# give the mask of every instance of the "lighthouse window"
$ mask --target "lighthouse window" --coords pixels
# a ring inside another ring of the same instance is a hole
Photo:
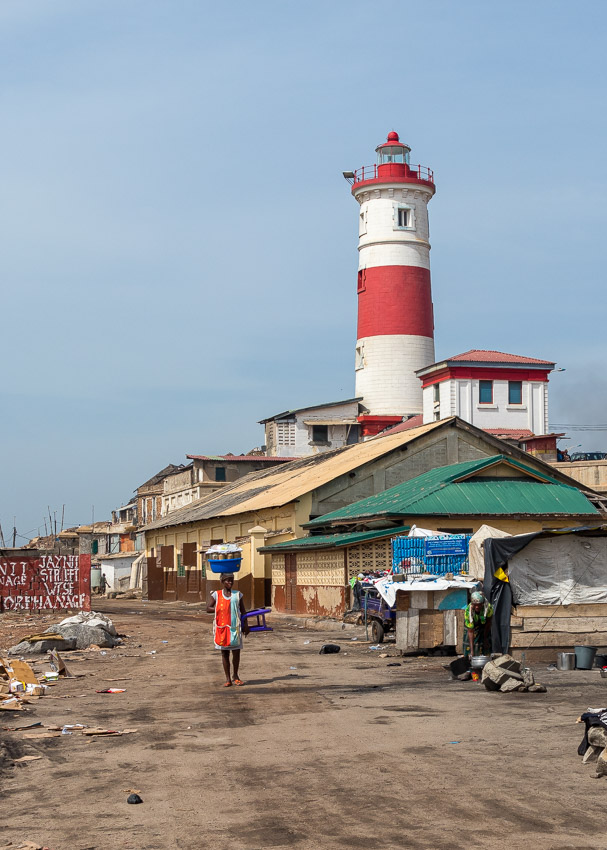
[[[414,229],[413,210],[409,207],[405,206],[395,205],[394,212],[394,229]]]
[[[398,208],[398,227],[409,227],[410,210],[402,208]]]
[[[479,404],[493,404],[493,381],[487,380],[479,380]]]

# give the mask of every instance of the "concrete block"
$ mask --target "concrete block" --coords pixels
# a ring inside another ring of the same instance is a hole
[[[507,677],[509,678],[500,686],[500,691],[504,693],[512,692],[521,690],[525,687],[523,682],[511,677]]]
[[[591,746],[604,748],[607,747],[607,730],[599,726],[595,727],[591,727],[588,731],[588,741]]]
[[[526,687],[529,688],[535,684],[534,676],[531,670],[527,668],[522,668],[521,674],[523,678],[523,682]]]
[[[500,689],[501,685],[510,678],[508,671],[503,670],[491,662],[488,662],[483,669],[481,680],[482,682],[488,690],[496,690]]]
[[[495,666],[520,674],[521,672],[521,664],[510,655],[504,654],[493,660],[492,662]]]

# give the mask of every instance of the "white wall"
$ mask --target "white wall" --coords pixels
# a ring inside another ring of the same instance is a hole
[[[287,457],[302,457],[337,448],[347,445],[348,426],[344,424],[336,425],[328,425],[328,444],[312,444],[312,425],[304,424],[318,421],[346,419],[355,420],[358,415],[358,402],[349,403],[328,407],[320,407],[293,413],[295,438],[294,444],[285,445],[278,442],[276,422],[266,422],[266,434],[269,428],[274,429],[274,440],[269,441],[266,436],[266,444],[273,446],[269,452],[270,456]]]
[[[107,589],[111,591],[117,591],[120,589],[118,583],[119,579],[126,576],[130,577],[132,564],[138,555],[138,553],[131,553],[123,558],[113,558],[105,561],[100,558],[100,565],[102,573],[106,578],[108,584]]]
[[[482,429],[496,428],[530,430],[535,434],[544,434],[548,432],[548,387],[546,382],[522,382],[522,405],[512,405],[508,403],[508,380],[493,380],[493,404],[479,404],[479,379],[449,379],[440,383],[440,419],[455,415]],[[423,407],[424,423],[434,421],[434,389],[432,385],[423,389]]]
[[[369,268],[384,265],[403,265],[429,268],[429,230],[427,204],[433,193],[431,189],[403,187],[401,183],[358,191],[355,196],[361,205],[359,212],[364,219],[364,227],[359,227],[359,238],[360,268]],[[411,211],[411,226],[405,229],[395,228],[395,210],[399,205],[408,207]]]
[[[397,415],[418,414],[422,412],[422,400],[421,385],[414,371],[434,363],[434,341],[430,337],[409,335],[380,335],[357,340],[357,347],[363,346],[363,368],[356,369],[356,395],[363,398],[372,415]]]

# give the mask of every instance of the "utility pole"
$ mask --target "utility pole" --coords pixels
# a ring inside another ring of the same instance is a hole
[[[55,538],[57,535],[57,522],[56,511],[52,513],[54,513],[54,532]]]
[[[5,547],[5,541],[1,524],[0,522],[0,539],[2,547]]]
[[[64,518],[65,508],[65,504],[63,504],[62,508],[61,527],[61,532],[63,532],[64,528]]]
[[[12,546],[14,549],[16,546],[16,538],[17,534],[16,527],[16,517],[14,517],[13,533]]]
[[[49,518],[49,533],[51,537],[53,534],[53,523],[50,508],[50,506],[47,506]]]

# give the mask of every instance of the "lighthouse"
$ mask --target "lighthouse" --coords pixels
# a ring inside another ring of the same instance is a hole
[[[359,417],[362,438],[372,436],[406,417],[422,413],[422,387],[416,371],[434,363],[434,330],[429,253],[428,203],[436,191],[431,169],[410,165],[410,147],[399,139],[398,132],[389,132],[386,142],[376,147],[377,163],[345,174],[352,187],[352,193],[359,205],[359,259],[357,280],[358,320],[355,369],[357,395],[368,412]]]

